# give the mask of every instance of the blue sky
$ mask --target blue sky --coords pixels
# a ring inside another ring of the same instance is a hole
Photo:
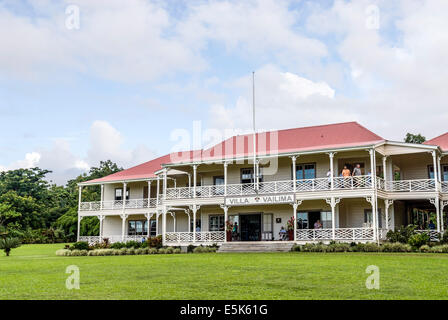
[[[0,82],[1,146],[0,170],[38,166],[55,171],[49,178],[60,184],[103,159],[110,159],[128,167],[172,151],[177,142],[171,138],[176,129],[192,130],[193,121],[200,121],[203,130],[249,129],[251,125],[251,72],[256,71],[257,128],[276,129],[356,120],[389,140],[401,140],[406,132],[420,132],[429,138],[448,131],[447,91],[445,87],[448,71],[445,60],[448,52],[446,1],[372,1],[274,1],[268,0],[232,1],[147,1],[143,0],[17,1],[0,1]],[[73,15],[65,12],[70,5],[79,10],[79,28],[66,28]]]

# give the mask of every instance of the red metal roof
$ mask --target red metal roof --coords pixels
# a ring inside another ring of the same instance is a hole
[[[162,168],[161,165],[170,161],[170,154],[169,154],[144,163],[121,171],[101,178],[88,181],[85,182],[90,183],[96,183],[116,181],[133,180],[151,178],[157,177],[154,173]]]
[[[342,123],[298,128],[267,132],[257,134],[257,155],[262,155],[317,150],[352,147],[375,144],[386,140],[355,122]],[[88,183],[118,181],[151,178],[155,177],[154,173],[162,168],[162,164],[176,164],[192,162],[217,160],[247,157],[253,155],[253,134],[247,134],[232,137],[206,150],[200,150],[172,153],[142,164],[99,179],[88,181]]]
[[[425,142],[423,143],[425,144],[432,145],[436,145],[440,147],[443,151],[448,151],[448,132],[446,133],[441,135]]]

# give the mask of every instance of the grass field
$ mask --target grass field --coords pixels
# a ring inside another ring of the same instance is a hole
[[[25,245],[12,251],[10,258],[0,254],[0,299],[448,299],[448,255],[438,254],[320,253],[191,254],[130,256],[85,257],[57,257],[54,252],[64,245]],[[377,265],[380,269],[380,290],[368,290],[365,286],[367,275],[364,271],[368,265]],[[65,272],[67,265],[77,265],[80,270],[80,290],[69,290],[65,288],[65,281],[68,276]]]

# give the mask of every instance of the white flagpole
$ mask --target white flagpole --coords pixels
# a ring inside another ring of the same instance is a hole
[[[253,135],[253,149],[254,173],[254,185],[256,190],[258,190],[258,175],[256,161],[256,135],[255,116],[255,79],[254,81],[255,72],[252,73],[253,87]]]

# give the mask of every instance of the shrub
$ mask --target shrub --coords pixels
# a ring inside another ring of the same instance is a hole
[[[411,246],[415,248],[419,248],[423,245],[428,244],[430,241],[430,236],[426,233],[418,233],[410,236],[408,242]]]
[[[158,251],[159,254],[165,254],[166,253],[166,249],[164,248],[160,248]]]
[[[395,242],[408,243],[409,239],[414,233],[416,226],[414,225],[409,225],[405,227],[402,226],[399,228],[395,230],[390,230],[386,235],[387,240],[394,243]]]
[[[440,242],[438,243],[443,244],[448,244],[448,230],[446,230],[442,235],[441,233]]]
[[[430,252],[433,253],[448,253],[448,245],[436,245],[438,246],[431,247]]]
[[[158,249],[162,247],[162,237],[160,234],[159,236],[153,237],[149,237],[147,241],[147,246],[151,248],[156,248]]]
[[[78,241],[80,242],[75,242],[71,247],[70,249],[73,250],[89,250],[89,245],[88,243],[83,241]]]
[[[73,256],[87,256],[88,254],[88,250],[82,250],[74,249],[73,251],[72,249],[70,255]]]
[[[171,247],[167,247],[169,248],[166,248],[166,253],[168,254],[172,254],[174,250],[175,249]]]
[[[173,251],[174,254],[180,254],[181,253],[181,249],[179,248],[175,248]]]
[[[128,248],[139,248],[141,247],[141,243],[136,241],[130,240],[132,241],[128,241],[125,243],[125,247]]]
[[[116,243],[112,243],[110,246],[110,248],[115,249],[120,249],[126,247],[125,243],[121,242],[114,242]]]
[[[126,254],[130,255],[134,255],[135,254],[135,250],[134,247],[130,247],[132,248],[128,248]]]
[[[381,246],[381,251],[384,252],[411,252],[413,251],[412,247],[408,244],[404,244],[399,242],[394,242],[396,243],[386,243]]]
[[[291,251],[296,252],[302,251],[301,250],[301,246],[296,244],[294,244],[291,250]]]
[[[69,256],[71,252],[70,250],[66,249],[60,249],[56,251],[56,255],[59,256]]]
[[[149,248],[148,250],[148,254],[157,254],[158,252],[159,251],[155,248]]]
[[[431,248],[432,249],[429,245],[422,245],[419,249],[419,251],[423,253],[427,253],[431,252]]]
[[[346,243],[330,243],[327,247],[327,251],[330,252],[349,252],[350,250],[350,245]]]
[[[144,248],[137,248],[139,249],[135,249],[135,254],[137,255],[141,255],[146,254],[146,252]]]
[[[119,250],[119,254],[122,255],[126,255],[127,253],[127,249],[125,248],[120,248],[122,249],[117,249]]]

